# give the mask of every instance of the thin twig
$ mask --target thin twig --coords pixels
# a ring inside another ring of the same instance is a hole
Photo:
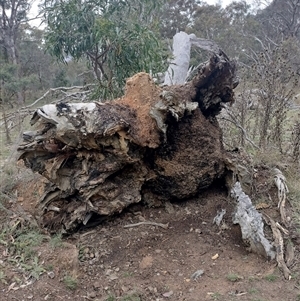
[[[277,222],[276,223],[277,228],[281,230],[284,234],[289,235],[289,231],[283,227]]]
[[[50,92],[61,91],[61,92],[65,90],[66,91],[76,89],[81,89],[85,88],[89,86],[93,86],[95,84],[87,84],[89,85],[81,86],[63,87],[51,88],[46,92],[39,98],[36,100],[31,104],[27,106],[21,108],[21,110],[24,109],[29,108],[33,106],[46,97]]]
[[[168,223],[166,224],[159,223],[148,221],[143,221],[145,222],[141,222],[133,224],[124,225],[124,228],[137,227],[135,226],[145,225],[149,225],[163,227],[161,228],[167,229],[168,227]]]
[[[259,149],[259,148],[248,136],[245,129],[242,127],[236,119],[231,113],[228,109],[229,108],[225,108],[228,115],[231,119],[229,119],[223,116],[221,117],[222,119],[232,123],[241,130],[246,141],[248,141],[254,148]]]

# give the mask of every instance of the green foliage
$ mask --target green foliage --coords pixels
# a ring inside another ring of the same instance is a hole
[[[0,59],[1,68],[0,69],[0,96],[3,105],[9,103],[15,99],[15,95],[19,92],[24,91],[29,86],[37,80],[37,75],[32,73],[25,76],[16,76],[16,74],[19,74],[19,66],[17,65]]]
[[[248,288],[248,292],[251,294],[257,294],[259,292],[258,289],[254,288],[250,288],[249,290]]]
[[[216,292],[217,293],[213,293],[211,296],[212,299],[216,301],[219,300],[221,300],[222,295],[220,293]]]
[[[268,274],[270,275],[267,275],[264,277],[267,281],[272,282],[276,281],[278,278],[278,276],[273,274]]]
[[[49,242],[49,244],[53,249],[58,248],[63,246],[62,234],[61,233],[57,233],[59,234],[54,235]]]
[[[6,276],[3,270],[0,270],[0,282],[3,284],[7,284],[6,277]]]
[[[67,288],[71,290],[76,290],[78,283],[78,281],[75,277],[70,275],[66,275],[63,280],[64,283]]]
[[[39,260],[37,256],[34,256],[32,260],[28,263],[20,262],[19,266],[28,274],[30,274],[27,276],[37,279],[46,271],[44,267],[41,266]]]
[[[5,63],[4,61],[0,61],[1,65],[0,72],[0,85],[1,99],[3,103],[10,101],[17,91],[19,90],[20,84],[19,80],[15,77],[16,69],[17,71],[17,66],[10,63]]]
[[[22,218],[18,218],[14,216],[16,218],[10,218],[10,220],[2,222],[0,230],[0,243],[6,247],[7,251],[8,261],[12,264],[16,266],[28,276],[36,279],[40,278],[38,277],[45,272],[45,270],[39,261],[39,259],[36,253],[36,249],[44,240],[45,236],[41,234],[37,228],[32,225],[27,224]],[[8,215],[12,212],[7,212]]]
[[[128,295],[121,298],[121,301],[141,301],[141,298],[136,294],[130,294],[132,295]]]
[[[27,12],[30,7],[29,1],[25,0],[9,0],[5,1],[0,1],[0,10],[1,14],[0,21],[0,58],[5,63],[11,64],[15,69],[13,75],[14,81],[6,81],[6,83],[10,83],[9,85],[9,89],[14,91],[17,95],[18,102],[24,102],[23,96],[20,89],[24,84],[23,79],[21,79],[19,60],[18,53],[17,42],[20,31],[21,24],[26,20],[27,16]],[[7,89],[7,87],[3,87],[3,83],[0,79],[0,98],[4,102],[11,99],[8,96],[2,91]]]
[[[62,70],[57,70],[57,72],[56,72],[53,84],[54,84],[54,87],[64,87],[68,86],[68,81],[66,77],[66,70],[64,69],[60,69]]]
[[[228,274],[226,278],[228,278],[226,279],[232,282],[235,282],[241,279],[241,277],[240,276],[236,274],[231,273],[229,274]]]
[[[21,28],[19,38],[17,44],[19,56],[19,72],[21,77],[31,77],[35,79],[29,82],[23,88],[27,93],[30,97],[32,92],[35,92],[45,88],[49,88],[52,84],[52,78],[53,74],[57,70],[51,71],[55,65],[52,58],[49,54],[45,53],[43,42],[43,31],[35,28],[31,28],[30,26],[26,26],[26,28]],[[63,68],[59,68],[63,70]]]
[[[198,37],[212,40],[218,44],[225,52],[230,57],[236,59],[244,64],[249,63],[249,58],[244,54],[250,46],[252,50],[256,50],[256,46],[253,37],[253,35],[259,32],[259,22],[251,12],[251,9],[249,5],[246,1],[235,1],[224,8],[220,5],[210,5],[205,3],[199,4],[195,6],[191,15],[193,19],[186,23],[185,31],[189,33],[193,33]],[[208,58],[209,54],[196,48],[192,48],[192,57],[191,64],[196,66]]]
[[[41,234],[38,230],[33,228],[31,229],[19,229],[21,221],[17,221],[8,228],[4,229],[0,236],[7,237],[7,235],[13,235],[13,241],[9,243],[9,251],[11,255],[18,255],[24,263],[31,258],[35,253],[34,247],[36,247],[40,245],[44,239],[44,235]]]
[[[196,0],[167,0],[164,4],[161,11],[159,16],[160,22],[160,32],[163,39],[172,39],[176,32],[180,31],[184,31],[195,22],[195,14],[198,8],[202,1]]]
[[[70,0],[65,2],[55,1],[46,1],[44,8],[44,16],[48,25],[45,36],[46,45],[49,52],[61,61],[65,62],[72,59],[77,60],[87,57],[99,84],[97,95],[106,98],[115,97],[121,94],[126,78],[141,71],[156,73],[165,69],[164,64],[166,56],[162,44],[158,38],[154,17],[159,5],[159,1],[140,1],[136,0],[126,1],[89,0],[84,2],[79,2],[75,0]]]

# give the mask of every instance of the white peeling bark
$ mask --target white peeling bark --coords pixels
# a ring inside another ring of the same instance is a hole
[[[190,35],[182,31],[178,33],[173,37],[173,58],[165,75],[164,85],[169,85],[184,84],[185,82],[189,67],[190,57],[190,52],[191,46]]]
[[[237,204],[233,218],[233,224],[240,224],[243,240],[249,245],[252,252],[260,254],[265,256],[271,259],[274,259],[276,254],[271,243],[267,239],[264,234],[264,225],[262,215],[257,211],[253,205],[249,196],[244,193],[239,182],[236,182],[231,191],[231,195],[237,202]]]
[[[193,34],[188,35],[188,34],[182,31],[174,35],[173,40],[173,58],[169,65],[167,72],[165,74],[164,85],[170,85],[185,84],[189,71],[190,56],[191,46],[193,45],[202,49],[208,51],[218,54],[222,52],[216,43],[212,41],[204,39],[198,38]]]

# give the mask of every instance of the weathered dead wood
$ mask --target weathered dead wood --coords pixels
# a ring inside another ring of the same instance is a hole
[[[281,221],[283,222],[286,227],[289,227],[290,221],[286,214],[285,204],[286,206],[286,196],[289,192],[288,188],[286,184],[286,179],[282,173],[279,169],[275,168],[274,170],[275,174],[274,179],[275,184],[278,190],[278,206],[280,213],[281,217]]]
[[[288,268],[290,268],[293,264],[295,260],[295,250],[293,242],[290,240],[289,239],[286,243],[286,246],[285,251],[286,249],[285,256],[285,261]]]
[[[223,104],[233,102],[233,89],[236,85],[235,66],[224,54],[214,54],[210,60],[201,66],[197,75],[192,81],[182,85],[162,87],[156,86],[148,74],[140,73],[127,80],[125,96],[110,103],[59,103],[44,106],[34,112],[31,123],[37,129],[23,133],[23,142],[19,147],[20,157],[28,167],[46,177],[52,184],[47,187],[38,207],[38,212],[41,217],[41,224],[53,231],[64,229],[71,232],[80,225],[89,223],[94,214],[105,216],[120,212],[126,207],[143,199],[147,202],[175,199],[184,199],[195,195],[212,184],[214,180],[223,176],[225,169],[225,153],[222,142],[222,133],[215,117],[220,111]]]
[[[267,239],[264,234],[264,225],[263,221],[262,216],[255,208],[252,203],[250,197],[243,192],[240,182],[236,182],[231,191],[231,195],[237,202],[236,208],[235,212],[233,216],[233,224],[240,224],[243,241],[249,245],[249,250],[255,253],[260,254],[270,259],[274,259],[276,254],[271,243]]]
[[[266,220],[270,226],[272,230],[274,241],[274,245],[276,249],[276,258],[278,265],[278,266],[282,271],[284,275],[285,279],[290,280],[290,278],[291,272],[287,266],[284,259],[284,243],[283,238],[279,229],[276,225],[275,221],[270,217],[268,215],[264,214]]]

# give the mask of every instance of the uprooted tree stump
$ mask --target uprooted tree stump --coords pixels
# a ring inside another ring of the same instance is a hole
[[[125,96],[112,102],[100,103],[60,103],[46,105],[36,110],[30,122],[37,128],[33,131],[24,132],[22,143],[19,147],[20,157],[28,167],[46,177],[50,183],[47,187],[38,207],[42,225],[53,232],[63,229],[68,232],[75,231],[81,224],[86,225],[94,214],[106,216],[121,212],[128,205],[139,202],[143,199],[148,202],[155,200],[186,199],[195,195],[212,184],[214,180],[223,177],[226,169],[226,155],[222,142],[222,132],[215,116],[220,112],[224,104],[233,102],[233,90],[237,84],[235,63],[229,60],[224,53],[213,54],[208,62],[202,64],[193,80],[183,85],[166,86],[162,87],[156,86],[147,73],[138,73],[127,81]]]

